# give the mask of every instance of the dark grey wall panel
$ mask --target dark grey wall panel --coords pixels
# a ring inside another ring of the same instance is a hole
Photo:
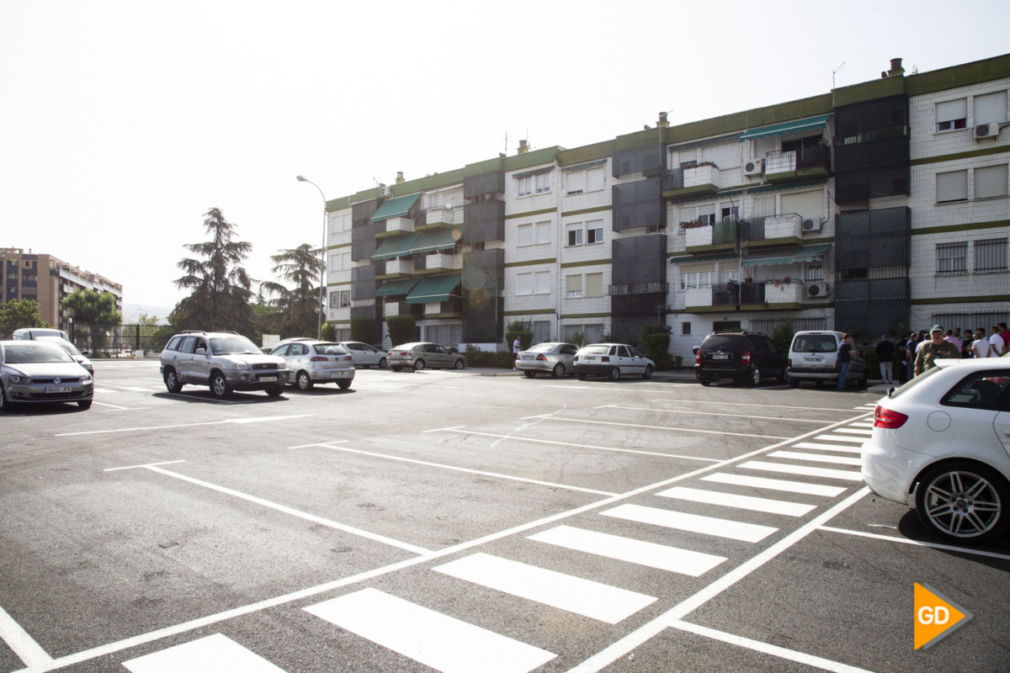
[[[616,239],[612,240],[612,285],[627,285],[666,282],[666,260],[667,238],[666,234],[651,234],[637,237]]]
[[[463,340],[467,342],[499,342],[504,334],[504,311],[502,294],[504,286],[504,250],[499,249],[473,251],[465,258],[462,277],[463,311]]]
[[[505,205],[503,201],[495,200],[483,200],[472,203],[468,203],[465,207],[465,222],[462,241],[470,244],[504,240],[504,227]]]
[[[648,174],[654,174],[662,171],[665,166],[665,153],[657,138],[657,144],[653,146],[636,147],[615,152],[612,159],[612,176],[617,177],[640,172]]]
[[[662,197],[662,179],[658,177],[612,186],[612,230],[617,231],[644,228],[650,231],[658,231],[666,226],[666,209]]]
[[[464,198],[469,199],[474,199],[486,195],[493,195],[505,192],[505,177],[503,172],[499,171],[495,171],[464,178]]]
[[[370,265],[353,267],[351,276],[352,280],[351,287],[351,296],[352,300],[366,300],[374,298],[376,286],[375,275],[375,269],[373,265],[369,264]]]

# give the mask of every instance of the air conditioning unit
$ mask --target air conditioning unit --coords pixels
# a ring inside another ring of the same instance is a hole
[[[988,124],[983,124],[975,126],[974,135],[975,139],[990,138],[998,136],[1000,131],[1000,123],[990,123]]]
[[[825,283],[811,283],[806,286],[806,293],[808,297],[819,298],[826,297],[828,294],[828,285]]]
[[[823,223],[820,219],[806,219],[802,221],[801,230],[804,233],[815,233],[821,231]]]
[[[759,176],[763,174],[764,167],[764,163],[762,159],[755,159],[745,163],[744,168],[744,176]]]

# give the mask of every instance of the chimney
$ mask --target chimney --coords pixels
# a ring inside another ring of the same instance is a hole
[[[519,145],[518,149],[517,154],[526,154],[529,150],[528,140],[523,139],[519,141]]]
[[[397,171],[396,180],[395,179],[396,184],[401,184],[405,182],[403,171]]]
[[[659,118],[657,123],[657,127],[661,128],[665,128],[669,127],[668,116],[668,112],[659,112]]]
[[[881,77],[885,78],[903,76],[905,71],[902,65],[902,58],[894,58],[890,60],[890,70],[881,73]]]

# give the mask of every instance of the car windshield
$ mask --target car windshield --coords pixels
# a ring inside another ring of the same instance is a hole
[[[58,363],[73,362],[72,358],[63,350],[55,345],[35,342],[20,344],[9,344],[4,347],[4,361],[9,364],[48,363]]]
[[[212,354],[217,355],[240,354],[260,354],[261,350],[247,338],[239,335],[223,337],[212,337],[210,340]]]
[[[608,345],[592,345],[584,347],[583,351],[584,354],[609,354],[611,347]]]
[[[529,352],[551,352],[556,348],[557,344],[553,343],[541,343],[533,346],[528,349]]]
[[[888,397],[892,399],[897,397],[907,392],[927,379],[943,370],[943,367],[938,366],[930,369],[916,376],[900,386],[895,388],[891,388],[888,393]]]
[[[711,335],[702,343],[702,348],[706,350],[724,348],[747,348],[747,344],[745,338],[741,335]]]
[[[74,356],[81,356],[80,351],[71,343],[59,337],[42,337],[36,340],[52,343],[59,346],[68,353]]]
[[[796,337],[792,347],[793,352],[812,353],[834,353],[838,349],[834,335],[821,334],[823,335],[804,335]]]
[[[314,347],[317,353],[324,355],[340,355],[347,354],[347,351],[340,344],[332,343],[317,343]]]

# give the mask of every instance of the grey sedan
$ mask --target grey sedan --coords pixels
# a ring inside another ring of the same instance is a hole
[[[76,402],[82,410],[90,408],[93,400],[93,377],[61,348],[55,344],[26,340],[0,341],[0,411],[14,404]]]
[[[464,357],[457,352],[451,351],[443,346],[430,342],[414,342],[396,346],[388,351],[387,355],[390,368],[394,371],[399,371],[405,367],[409,367],[415,371],[421,370],[427,367],[434,368],[446,368],[463,369],[465,365]]]
[[[570,343],[556,342],[545,342],[537,344],[526,350],[518,353],[515,363],[516,368],[524,373],[525,377],[532,378],[539,373],[550,374],[556,379],[572,372],[573,364],[573,358],[578,350],[578,346]]]
[[[341,341],[339,344],[349,351],[356,367],[370,367],[374,366],[384,370],[387,366],[387,355],[385,351],[379,350],[367,343],[356,341]]]

